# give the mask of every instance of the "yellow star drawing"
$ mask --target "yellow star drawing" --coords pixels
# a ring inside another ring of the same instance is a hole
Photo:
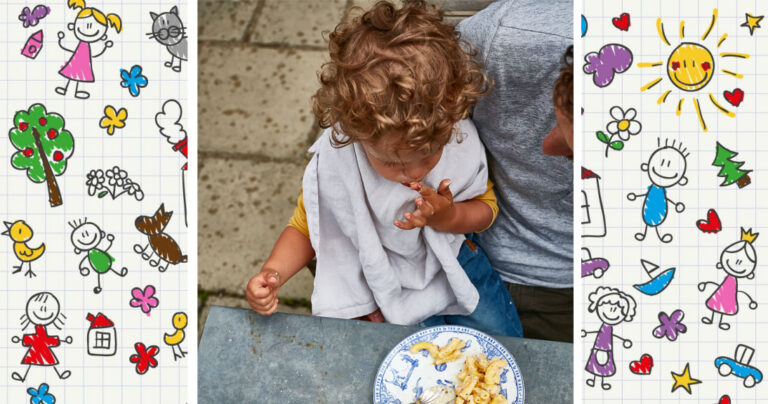
[[[765,17],[763,16],[754,16],[748,13],[746,13],[746,21],[742,24],[739,26],[749,28],[751,37],[753,34],[755,29],[762,27],[759,25],[760,21]]]
[[[697,379],[691,378],[689,370],[689,363],[686,363],[685,369],[681,374],[677,374],[673,372],[670,373],[675,381],[675,383],[672,388],[672,392],[681,387],[685,389],[689,393],[687,394],[692,394],[691,390],[690,385],[699,384],[702,382]]]

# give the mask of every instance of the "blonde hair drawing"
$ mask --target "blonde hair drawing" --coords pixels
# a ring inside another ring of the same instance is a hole
[[[114,28],[118,34],[122,29],[122,22],[119,16],[115,14],[105,14],[100,10],[90,7],[86,7],[86,4],[84,0],[68,0],[68,6],[73,9],[81,9],[77,15],[76,19],[93,16],[96,21],[103,25],[108,27],[110,26]]]

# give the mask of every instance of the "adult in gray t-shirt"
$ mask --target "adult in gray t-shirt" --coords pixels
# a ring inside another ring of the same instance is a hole
[[[573,4],[571,0],[508,0],[495,3],[458,25],[461,37],[476,47],[489,75],[495,82],[493,90],[476,104],[472,118],[487,149],[491,175],[498,199],[499,213],[493,227],[479,234],[479,239],[495,268],[507,285],[520,313],[526,337],[571,340],[573,277],[573,163],[567,158],[544,155],[541,142],[556,124],[553,103],[553,88],[563,65],[563,55],[572,42],[572,14]]]

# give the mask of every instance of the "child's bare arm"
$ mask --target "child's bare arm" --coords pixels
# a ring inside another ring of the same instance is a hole
[[[400,228],[406,230],[418,227],[429,226],[439,231],[460,234],[478,232],[489,227],[493,220],[493,212],[487,203],[476,199],[454,203],[452,194],[449,188],[450,180],[446,179],[441,182],[436,191],[422,184],[412,184],[413,189],[419,191],[421,195],[416,201],[417,209],[404,215],[405,221],[396,220],[395,225]]]
[[[269,315],[277,311],[279,288],[300,270],[309,263],[315,254],[310,242],[309,238],[293,227],[288,226],[282,233],[275,244],[269,257],[263,266],[260,273],[250,279],[246,288],[246,299],[253,310],[260,314]]]

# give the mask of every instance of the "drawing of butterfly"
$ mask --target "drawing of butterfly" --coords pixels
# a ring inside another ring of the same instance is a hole
[[[135,371],[140,375],[144,374],[151,368],[157,367],[158,363],[157,359],[155,357],[159,352],[159,346],[151,345],[147,348],[142,342],[137,342],[135,346],[137,354],[131,355],[129,359],[131,363],[136,363]]]
[[[43,383],[36,389],[29,387],[26,392],[30,395],[30,402],[33,404],[55,404],[56,399],[54,395],[48,393],[49,385],[45,383]]]
[[[41,20],[49,14],[50,14],[50,8],[44,5],[37,5],[31,12],[29,7],[24,7],[20,15],[19,16],[19,20],[23,22],[23,26],[27,28],[31,26],[36,26],[39,22]]]
[[[670,341],[675,341],[680,333],[684,333],[687,331],[687,327],[682,322],[684,315],[683,310],[676,310],[668,317],[665,312],[660,312],[658,316],[660,323],[653,331],[653,336],[660,339],[666,337]]]
[[[147,285],[143,291],[140,287],[133,288],[131,292],[133,296],[129,304],[133,307],[140,307],[142,311],[148,315],[149,317],[151,309],[157,307],[160,301],[154,296],[156,290],[153,285]]]

